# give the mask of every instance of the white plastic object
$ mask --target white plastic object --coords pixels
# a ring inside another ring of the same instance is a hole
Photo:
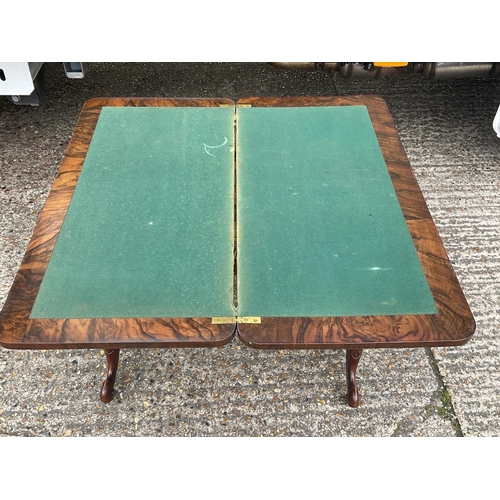
[[[33,81],[43,64],[44,63],[10,62],[0,62],[0,95],[15,95],[17,96],[30,95],[34,89]]]
[[[493,121],[493,127],[499,138],[500,136],[500,105],[499,107]]]

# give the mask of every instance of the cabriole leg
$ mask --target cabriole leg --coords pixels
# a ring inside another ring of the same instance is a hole
[[[355,408],[359,406],[360,399],[357,387],[356,386],[356,372],[359,360],[362,354],[362,349],[347,349],[346,354],[346,367],[347,387],[348,391],[347,398],[348,405]]]
[[[113,400],[114,392],[114,387],[118,365],[119,353],[119,349],[112,349],[110,350],[105,350],[107,360],[108,368],[107,376],[102,386],[100,398],[102,402],[107,403]]]

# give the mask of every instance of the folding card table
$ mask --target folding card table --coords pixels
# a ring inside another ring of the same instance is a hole
[[[15,349],[104,349],[109,369],[101,390],[101,401],[112,401],[120,348],[169,348],[222,346],[237,336],[248,346],[267,349],[346,349],[347,403],[356,408],[360,400],[354,376],[363,349],[461,345],[471,338],[476,325],[414,176],[385,102],[374,95],[349,97],[247,98],[235,102],[225,99],[103,98],[87,100],[0,317],[0,345]]]

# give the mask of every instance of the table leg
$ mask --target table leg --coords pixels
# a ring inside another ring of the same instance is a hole
[[[107,360],[108,368],[107,376],[102,386],[100,398],[102,402],[107,403],[113,400],[114,393],[114,387],[118,365],[119,353],[119,349],[112,349],[110,350],[105,350]]]
[[[356,372],[359,360],[362,354],[362,349],[347,349],[346,354],[346,368],[347,386],[348,390],[347,399],[348,405],[352,407],[358,407],[360,400],[359,394],[356,385]]]

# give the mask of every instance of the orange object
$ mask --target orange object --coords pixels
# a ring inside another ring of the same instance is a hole
[[[374,66],[379,67],[403,67],[408,65],[408,62],[373,62]]]

